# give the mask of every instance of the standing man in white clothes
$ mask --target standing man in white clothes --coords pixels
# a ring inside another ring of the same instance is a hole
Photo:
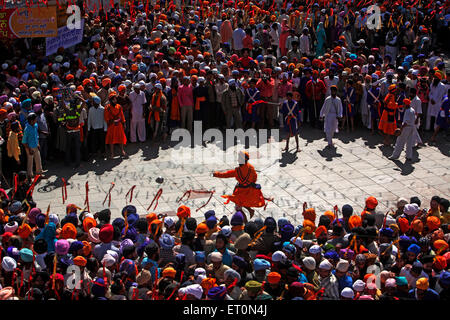
[[[325,101],[322,107],[320,112],[320,116],[321,120],[324,120],[324,129],[328,143],[328,148],[333,147],[332,139],[334,134],[338,132],[338,119],[342,118],[343,109],[341,99],[337,95],[337,86],[334,85],[330,87],[331,95],[325,99]]]
[[[406,160],[408,161],[412,160],[413,143],[415,138],[414,131],[416,131],[415,122],[416,117],[414,109],[411,108],[411,99],[404,99],[403,102],[405,109],[403,121],[401,129],[400,127],[401,132],[396,141],[395,147],[393,153],[389,158],[391,160],[396,160],[398,159],[406,144]]]
[[[136,142],[136,132],[137,130],[138,137],[140,142],[144,142],[146,139],[146,133],[144,111],[144,105],[147,101],[144,93],[141,89],[141,85],[138,83],[134,83],[134,91],[131,92],[129,96],[131,103],[131,111],[130,134],[130,142]]]
[[[441,106],[442,100],[447,92],[446,87],[441,81],[442,76],[439,72],[435,72],[433,81],[430,85],[429,90],[429,103],[427,112],[426,117],[426,130],[435,130],[435,122]]]

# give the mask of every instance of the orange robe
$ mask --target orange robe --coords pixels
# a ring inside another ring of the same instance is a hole
[[[106,122],[108,126],[106,136],[106,144],[123,144],[125,145],[127,141],[123,125],[125,123],[125,119],[122,108],[120,104],[116,104],[115,106],[108,104],[104,112],[104,117]]]
[[[243,207],[262,207],[265,205],[265,201],[263,195],[261,191],[261,187],[256,183],[257,178],[257,174],[254,168],[251,164],[247,163],[233,169],[223,172],[215,172],[213,176],[220,178],[229,178],[234,177],[239,182],[236,186],[232,195],[223,195],[222,197],[229,200],[224,204],[227,204],[231,201],[237,205]]]
[[[397,127],[395,119],[395,115],[396,109],[403,106],[397,104],[395,101],[395,97],[393,94],[389,93],[385,98],[384,103],[385,101],[385,108],[383,111],[379,124],[379,128],[384,134],[393,135]]]

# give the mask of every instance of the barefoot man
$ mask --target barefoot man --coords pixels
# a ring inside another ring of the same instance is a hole
[[[257,174],[253,166],[248,162],[249,158],[248,152],[242,151],[239,154],[239,166],[234,169],[222,172],[217,171],[213,173],[213,177],[224,178],[228,178],[235,177],[238,182],[235,187],[232,195],[223,195],[222,198],[229,199],[224,203],[227,204],[231,201],[235,203],[239,211],[242,207],[247,209],[250,214],[250,218],[252,218],[254,214],[254,209],[251,207],[261,207],[265,206],[265,199],[261,191],[261,185],[256,184]],[[247,223],[247,218],[244,213],[244,222]]]

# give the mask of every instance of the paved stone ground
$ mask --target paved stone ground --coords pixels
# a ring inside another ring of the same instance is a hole
[[[266,210],[259,208],[256,212],[256,216],[288,217],[294,224],[302,221],[301,210],[304,200],[320,214],[337,204],[340,208],[347,203],[352,205],[358,214],[362,211],[365,198],[371,194],[379,200],[379,209],[383,211],[393,207],[399,197],[419,196],[426,206],[432,195],[450,196],[450,138],[444,134],[440,134],[437,145],[428,145],[414,150],[414,161],[405,163],[404,152],[398,161],[391,161],[387,159],[394,148],[382,146],[382,137],[378,135],[372,136],[365,128],[352,133],[340,133],[335,136],[336,151],[325,149],[326,143],[322,129],[301,128],[300,141],[301,153],[293,154],[295,143],[291,138],[291,153],[279,153],[279,158],[274,168],[280,170],[267,170],[259,167],[258,180],[265,196],[274,197],[274,202],[269,202]],[[35,189],[34,198],[43,210],[51,203],[51,211],[62,216],[64,211],[61,195],[62,176],[67,180],[68,203],[74,203],[83,208],[85,197],[85,182],[89,181],[90,191],[89,195],[91,211],[101,210],[103,201],[110,186],[114,182],[111,205],[112,217],[120,216],[120,211],[126,204],[125,195],[132,185],[136,185],[132,204],[136,206],[139,214],[144,215],[158,189],[162,186],[163,190],[156,212],[174,215],[178,206],[183,203],[191,207],[192,215],[202,221],[205,210],[215,209],[217,216],[232,214],[234,208],[233,204],[223,205],[224,199],[219,195],[231,193],[235,184],[235,179],[218,179],[211,176],[212,171],[235,167],[222,161],[200,165],[190,163],[181,165],[174,162],[172,156],[174,142],[162,144],[148,142],[128,145],[126,149],[130,159],[95,159],[90,163],[82,162],[82,167],[76,171],[55,162],[48,171],[49,179],[41,181]],[[208,195],[178,203],[177,199],[188,189],[203,189],[216,191],[208,206],[195,212],[207,200]],[[272,142],[281,150],[286,142]],[[165,177],[161,185],[154,180],[159,176]],[[219,148],[213,143],[206,148]],[[198,150],[206,147],[199,145],[193,149]],[[430,137],[427,132],[424,141]]]

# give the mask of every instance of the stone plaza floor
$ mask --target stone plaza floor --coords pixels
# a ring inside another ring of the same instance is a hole
[[[366,197],[375,196],[379,202],[378,209],[384,212],[395,207],[398,198],[416,196],[420,198],[424,207],[429,207],[429,201],[434,194],[450,198],[450,138],[443,133],[439,135],[437,144],[424,146],[414,150],[413,162],[406,162],[404,151],[399,160],[393,161],[386,158],[391,155],[393,147],[383,147],[381,135],[372,135],[364,128],[351,133],[341,132],[335,135],[336,150],[326,148],[323,129],[300,128],[300,153],[294,153],[295,141],[291,137],[289,153],[281,152],[285,145],[285,141],[271,142],[271,146],[279,149],[278,156],[269,170],[257,166],[259,183],[265,196],[274,198],[274,202],[269,202],[266,209],[257,208],[255,216],[265,217],[272,216],[276,219],[285,216],[295,225],[302,222],[302,204],[306,201],[309,207],[314,206],[319,216],[337,204],[340,210],[346,202],[354,207],[354,213],[361,214]],[[174,143],[155,143],[147,142],[126,145],[128,159],[117,158],[111,159],[95,158],[90,162],[82,162],[82,166],[75,170],[58,161],[47,165],[49,179],[39,181],[33,197],[43,211],[51,204],[51,212],[63,217],[67,203],[73,203],[84,209],[85,193],[85,182],[89,181],[89,201],[91,213],[108,207],[108,200],[102,204],[113,181],[115,185],[112,191],[110,208],[113,218],[120,216],[121,210],[127,203],[126,194],[132,186],[136,185],[132,202],[141,216],[153,211],[147,209],[159,189],[164,189],[154,212],[175,215],[179,205],[184,204],[190,207],[192,216],[202,222],[204,211],[214,209],[217,217],[234,213],[234,204],[224,205],[223,194],[231,194],[236,183],[236,179],[220,179],[212,177],[212,171],[234,168],[237,163],[221,161],[220,156],[205,164],[195,160],[179,164],[174,153]],[[208,199],[209,194],[197,194],[197,198],[186,201],[176,202],[189,189],[198,190],[216,190],[208,205],[197,211]],[[217,144],[221,141],[195,146],[192,150],[200,152],[205,149],[214,150],[219,154],[224,152]],[[68,197],[66,203],[62,202],[62,178],[66,179]],[[250,148],[250,164],[258,154],[257,149]],[[427,132],[422,138],[425,142],[431,134]],[[157,177],[164,177],[163,183],[157,183]],[[234,150],[239,151],[244,147],[239,144]]]

